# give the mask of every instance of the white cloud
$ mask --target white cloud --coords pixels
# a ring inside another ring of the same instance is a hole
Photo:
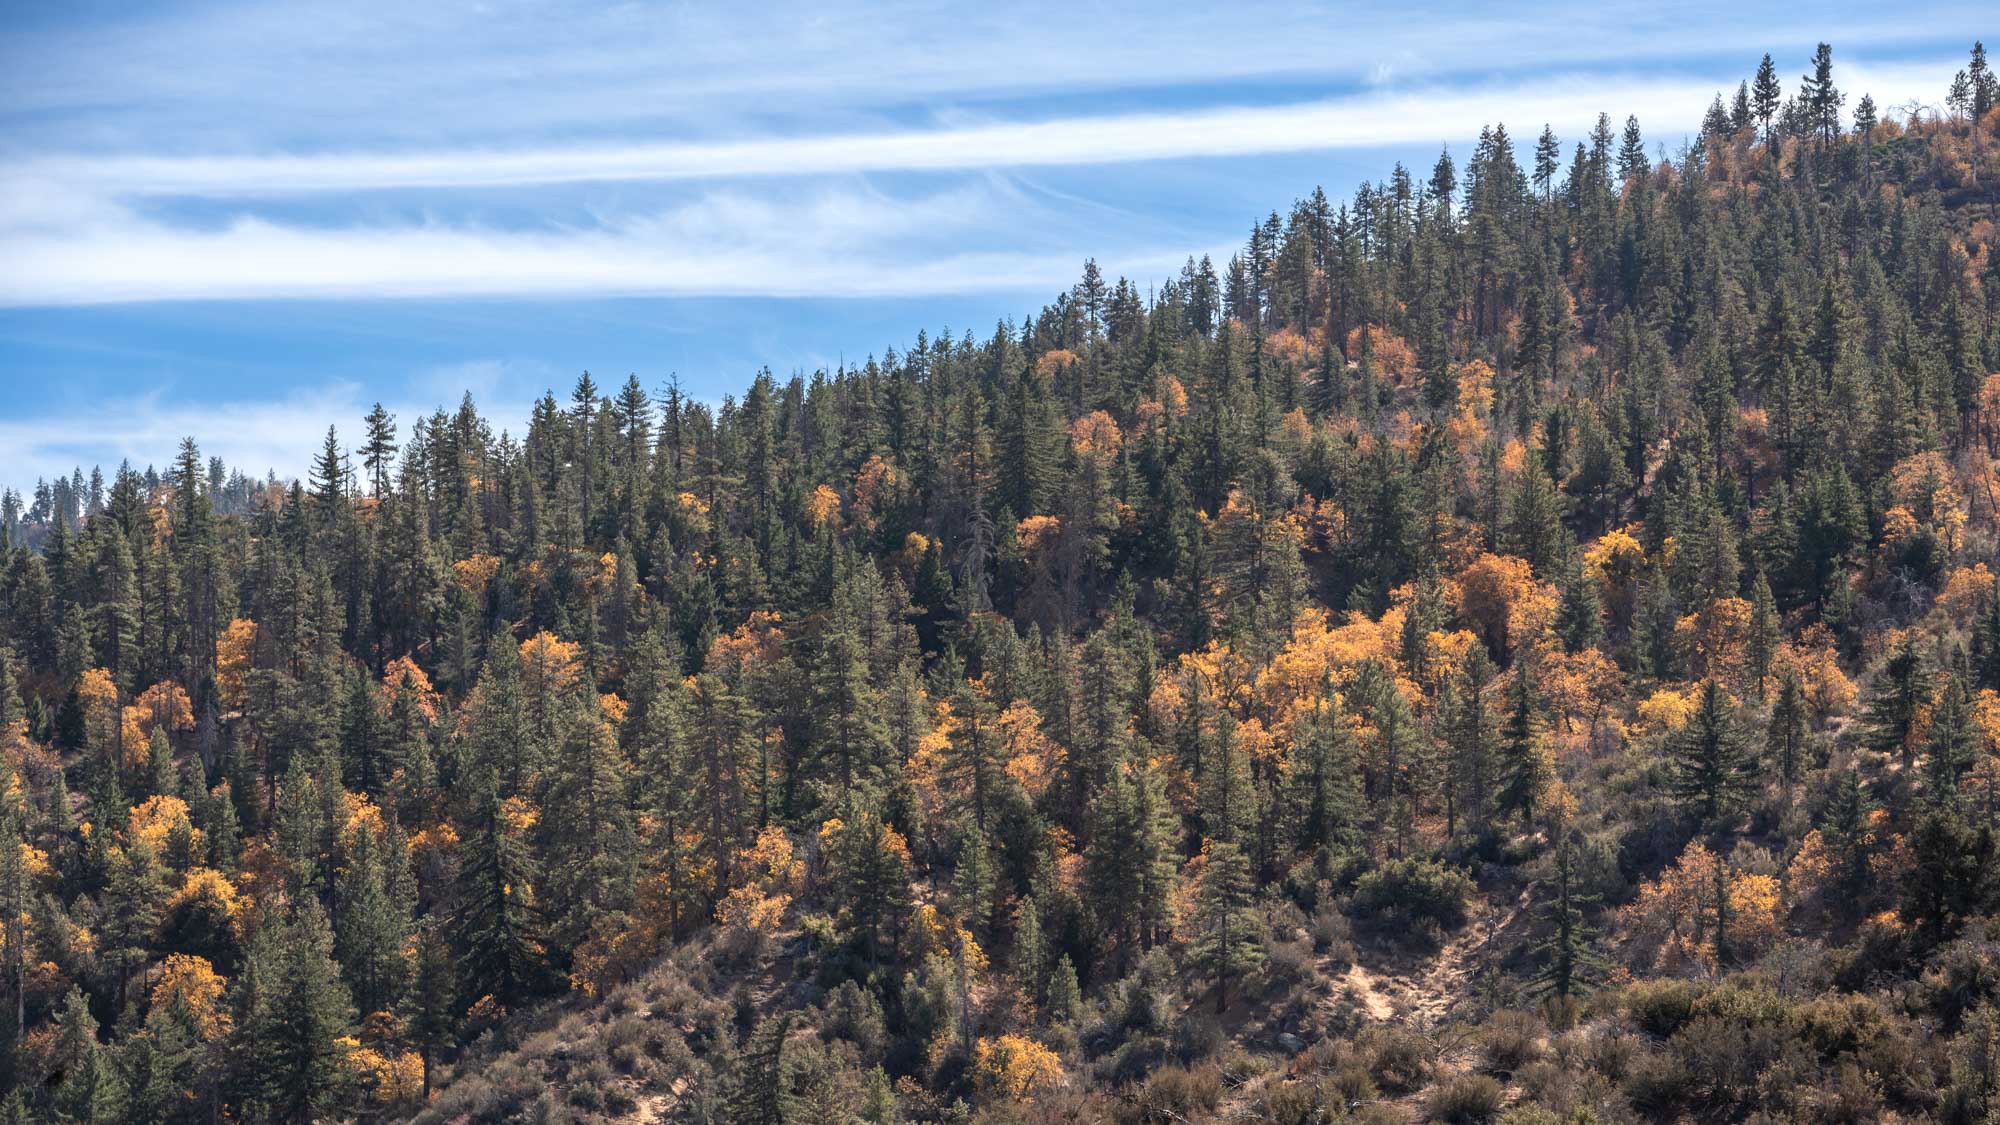
[[[506,1],[390,5],[227,4],[23,32],[0,50],[0,133],[14,148],[0,168],[0,305],[20,307],[179,299],[645,295],[870,296],[1046,291],[1066,283],[1086,253],[1140,276],[1159,276],[1217,234],[1180,229],[1166,219],[1103,221],[1116,188],[1084,201],[1017,194],[999,171],[1252,158],[1343,149],[1427,149],[1504,120],[1525,144],[1545,122],[1571,140],[1602,110],[1639,116],[1650,140],[1672,148],[1691,130],[1718,83],[1659,65],[1751,36],[1769,37],[1792,16],[1716,4],[1703,21],[1562,2],[1527,14],[1469,11],[1426,24],[1394,4],[1347,5],[1338,13],[1274,4],[1221,10],[1169,7],[1141,18],[1094,4],[1075,11],[980,10],[917,1],[881,7],[540,6]],[[1285,75],[1342,76],[1363,86],[1340,97],[1228,105],[1210,84]],[[1888,105],[1939,86],[1951,63],[1859,67],[1843,54],[1840,81]],[[1035,90],[1063,91],[1067,116],[1032,115],[1016,98]],[[959,185],[883,194],[861,177],[911,176]],[[1152,85],[1174,93],[1097,104],[1079,91]],[[536,217],[486,207],[504,189],[531,189]],[[68,123],[62,151],[24,149],[51,120]],[[1646,34],[1646,70],[1574,70],[1633,57]],[[1879,20],[1865,28],[1879,45],[1906,34]],[[172,116],[205,122],[195,144]],[[343,151],[328,146],[353,135],[371,144]],[[1092,112],[1092,104],[1175,108]]]
[[[50,410],[32,419],[0,421],[0,484],[26,492],[35,481],[101,466],[108,478],[122,460],[142,471],[149,465],[163,470],[173,462],[183,438],[194,436],[204,457],[220,456],[229,467],[259,478],[272,471],[281,479],[302,478],[322,445],[328,424],[335,425],[343,447],[351,451],[361,431],[361,421],[377,397],[350,379],[327,379],[318,386],[266,399],[244,398],[189,402],[171,387],[135,393],[110,411],[93,406]],[[451,410],[468,390],[495,428],[523,432],[533,398],[543,389],[564,383],[542,364],[501,358],[479,358],[410,372],[399,394],[390,396],[384,406],[396,417],[399,434],[406,439],[414,422],[440,408]]]
[[[915,260],[848,254],[809,255],[775,250],[755,242],[675,241],[660,236],[681,224],[638,220],[622,231],[555,234],[440,227],[316,230],[248,219],[211,233],[135,224],[55,236],[32,236],[9,240],[6,251],[14,266],[0,278],[0,305],[56,305],[155,300],[471,296],[751,295],[758,296],[881,296],[1051,290],[1067,283],[1077,270],[1075,254],[1006,252],[944,253]],[[1178,258],[1155,261],[1156,273]]]
[[[469,222],[340,226],[311,225],[246,215],[219,227],[177,226],[127,210],[77,223],[26,222],[0,227],[0,250],[11,264],[0,276],[0,305],[60,305],[179,299],[673,295],[866,296],[1050,291],[1072,280],[1080,257],[1066,250],[1014,248],[1013,224],[1034,221],[1034,207],[998,187],[973,187],[908,198],[849,188],[768,197],[721,190],[669,209],[606,217],[589,227],[504,229]],[[1099,246],[1107,262],[1160,275],[1179,260]]]
[[[1563,0],[1530,6],[1438,5],[1421,15],[1392,0],[1351,0],[1338,4],[1261,0],[1225,5],[1066,3],[1049,0],[982,6],[915,0],[861,4],[800,0],[745,5],[437,0],[416,4],[378,0],[214,0],[196,5],[126,5],[39,29],[23,18],[0,43],[0,98],[23,131],[87,147],[194,146],[255,151],[273,145],[322,147],[393,138],[434,146],[455,138],[627,134],[647,125],[726,136],[753,122],[847,123],[888,110],[1010,98],[1297,80],[1349,85],[1388,72],[1403,80],[1537,73],[1642,59],[1650,65],[1725,61],[1747,75],[1761,51],[1772,50],[1789,79],[1802,69],[1816,36],[1834,42],[1844,65],[1855,49],[1943,43],[1961,51],[1982,22],[1982,5],[1950,0],[1927,5],[1922,17],[1848,4],[1807,10],[1756,1],[1642,5]]]
[[[171,156],[46,159],[21,163],[13,174],[29,184],[54,183],[89,192],[166,195],[247,196],[405,188],[461,188],[616,181],[655,181],[1104,164],[1193,157],[1214,158],[1431,143],[1473,136],[1486,124],[1512,122],[1518,134],[1548,123],[1572,138],[1587,128],[1600,110],[1636,114],[1659,135],[1679,136],[1696,122],[1718,86],[1699,79],[1596,74],[1550,77],[1526,84],[1405,90],[1268,106],[1208,107],[1168,112],[971,123],[946,128],[675,143],[294,156]],[[1871,90],[1882,105],[1934,90],[1950,64],[1939,62],[1849,70],[1850,88]]]
[[[921,195],[891,195],[854,178],[854,173],[961,173],[1004,166],[1104,165],[1149,160],[1244,157],[1349,147],[1407,147],[1468,138],[1493,121],[1511,121],[1523,144],[1546,122],[1572,140],[1584,132],[1601,106],[1639,115],[1653,141],[1677,145],[1715,91],[1707,82],[1602,76],[1545,78],[1533,84],[1481,89],[1386,92],[1286,105],[962,124],[940,129],[666,145],[303,157],[51,159],[20,165],[0,182],[0,306],[61,305],[177,299],[657,295],[875,296],[1049,291],[1066,284],[1086,252],[1140,278],[1164,276],[1192,246],[1181,231],[1116,232],[1075,201],[1032,197],[993,174]],[[673,206],[608,211],[579,226],[504,227],[449,213],[415,222],[259,213],[260,197],[392,188],[417,191],[596,180],[698,179],[736,180]],[[138,204],[151,194],[251,200],[222,223],[176,222]],[[1864,74],[1884,105],[1929,87],[1942,67],[1898,66]]]
[[[273,401],[173,402],[158,392],[141,394],[113,409],[58,409],[28,420],[0,422],[0,465],[6,466],[9,487],[23,488],[37,478],[51,478],[79,466],[102,465],[107,475],[124,458],[137,468],[169,466],[183,437],[195,435],[205,455],[221,455],[228,464],[256,476],[273,467],[286,475],[298,472],[324,435],[329,419],[358,418],[359,387],[337,380],[316,389]]]

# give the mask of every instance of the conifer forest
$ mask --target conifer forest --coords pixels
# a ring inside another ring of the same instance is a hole
[[[1492,124],[1474,150],[1252,217],[1240,249],[1146,286],[1083,265],[1072,289],[986,331],[920,330],[864,361],[785,376],[765,370],[711,401],[655,375],[583,374],[518,417],[489,416],[471,394],[426,416],[330,417],[298,480],[209,457],[195,432],[165,461],[6,484],[0,557],[0,1122],[1502,1122],[1507,1123],[2000,1121],[2000,77],[1976,45],[1925,112],[1881,106],[1818,57],[1757,65],[1672,152],[1620,113],[1580,137]]]

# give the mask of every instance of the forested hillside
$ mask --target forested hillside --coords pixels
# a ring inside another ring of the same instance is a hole
[[[1226,264],[1199,260],[1153,292],[1085,265],[1081,280],[1025,323],[926,337],[855,368],[754,381],[717,405],[666,387],[585,377],[523,418],[486,419],[471,400],[424,418],[334,419],[306,480],[259,481],[203,456],[195,434],[168,469],[73,476],[6,499],[0,595],[0,1044],[5,1120],[1197,1121],[1988,1120],[2000,1111],[2000,217],[2000,85],[1981,52],[1918,113],[1842,90],[1824,45],[1800,83],[1770,59],[1670,158],[1631,119],[1577,139],[1489,130],[1469,157],[1272,212]]]

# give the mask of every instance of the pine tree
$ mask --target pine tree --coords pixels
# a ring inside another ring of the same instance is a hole
[[[54,1091],[53,1108],[56,1121],[107,1123],[120,1120],[123,1097],[107,1052],[98,1041],[98,1024],[81,989],[72,985],[59,1016],[55,1051],[60,1079]]]
[[[1579,890],[1575,856],[1582,839],[1574,830],[1558,832],[1552,874],[1545,885],[1550,894],[1545,923],[1551,933],[1537,949],[1542,963],[1536,979],[1538,986],[1565,1004],[1583,993],[1591,979],[1604,968],[1604,959],[1591,948],[1595,933],[1587,923],[1582,910],[1594,901]]]
[[[1760,701],[1764,698],[1772,664],[1782,642],[1781,623],[1772,590],[1763,572],[1759,571],[1753,584],[1751,602],[1752,610],[1745,654],[1756,696]]]
[[[309,901],[297,907],[293,918],[284,925],[282,938],[260,954],[268,960],[268,987],[260,993],[246,1023],[246,1039],[255,1052],[254,1081],[261,1099],[274,1119],[306,1122],[335,1111],[347,1093],[350,1077],[341,1040],[350,1034],[354,1019],[352,1003],[333,960],[333,934],[317,903]]]
[[[854,812],[841,826],[833,842],[830,859],[841,924],[850,942],[865,955],[870,967],[881,965],[885,954],[893,955],[898,948],[910,906],[910,876],[908,848],[902,837],[886,824],[877,812],[865,809]]]
[[[975,826],[962,833],[952,882],[953,896],[957,911],[976,937],[983,941],[990,939],[997,882],[990,841],[984,832]]]
[[[1650,165],[1646,156],[1637,116],[1628,116],[1624,129],[1618,161],[1619,179],[1627,181],[1643,176],[1649,171]]]
[[[345,508],[345,490],[348,473],[346,457],[339,443],[335,427],[330,425],[320,452],[311,469],[312,499],[322,527],[332,528]]]
[[[630,774],[614,733],[591,700],[580,703],[580,714],[569,720],[560,753],[551,771],[540,806],[554,813],[537,821],[543,835],[547,893],[541,896],[552,941],[569,949],[582,942],[596,920],[631,900],[638,840],[629,800]]]
[[[1716,826],[1734,812],[1758,784],[1754,759],[1749,754],[1738,726],[1736,707],[1715,680],[1704,681],[1696,708],[1674,741],[1670,751],[1672,772],[1669,789],[1684,812],[1703,826]]]
[[[1994,843],[1991,827],[1972,827],[1955,804],[1933,801],[1918,818],[1908,838],[1913,867],[1902,887],[1901,913],[1930,944],[1947,940],[1967,919],[1978,913],[1991,894]]]
[[[1533,462],[1523,471],[1521,483],[1513,494],[1504,541],[1511,552],[1527,560],[1539,574],[1547,574],[1564,556],[1566,539],[1561,520],[1561,497],[1538,462]]]
[[[1772,122],[1783,94],[1771,57],[1767,52],[1760,62],[1751,92],[1752,99],[1751,104],[1754,115],[1762,125],[1766,142],[1772,139]]]
[[[871,675],[861,629],[865,614],[852,571],[855,564],[844,560],[833,599],[833,613],[821,637],[811,677],[818,757],[830,764],[824,768],[830,801],[845,800],[857,785],[876,786],[884,775],[888,741],[880,693]]]
[[[870,1070],[867,1077],[859,1119],[871,1125],[896,1125],[900,1118],[894,1091],[886,1072],[878,1065]]]
[[[26,921],[31,880],[22,853],[24,843],[21,827],[21,811],[10,809],[0,813],[0,912],[0,939],[5,941],[5,988],[13,1000],[12,1043],[19,1043],[26,1029],[27,975],[28,959]],[[0,676],[8,675],[0,665]]]
[[[363,463],[368,472],[373,496],[381,498],[385,492],[389,466],[397,450],[395,416],[387,412],[378,401],[373,406],[364,421],[366,436],[362,449]]]
[[[1831,77],[1831,47],[1825,43],[1819,43],[1816,49],[1813,61],[1814,72],[1803,79],[1799,100],[1806,119],[1813,130],[1819,134],[1823,145],[1830,145],[1839,134],[1839,109],[1845,97],[1835,86]]]
[[[1359,843],[1361,797],[1351,730],[1337,695],[1330,690],[1322,690],[1323,706],[1301,721],[1297,736],[1299,765],[1289,773],[1297,792],[1293,799],[1297,819],[1299,847],[1313,856],[1324,869]]]
[[[453,939],[460,952],[460,977],[470,1002],[489,995],[501,1004],[512,1008],[534,992],[542,980],[544,952],[537,935],[540,927],[533,886],[536,870],[527,847],[489,777],[477,808],[477,818],[466,841],[467,851],[459,876],[459,907],[452,926]]]
[[[1978,677],[1978,686],[1985,688],[2000,688],[2000,580],[1996,580],[1994,587],[1986,596],[1980,618],[1975,627],[1972,642],[1972,654]]]
[[[793,1026],[793,1014],[786,1012],[775,1015],[760,1025],[731,1069],[731,1079],[723,1108],[722,1120],[730,1125],[783,1125],[804,1120],[794,1088],[794,1070],[787,1055],[787,1041]]]
[[[1165,798],[1154,773],[1139,763],[1114,772],[1091,800],[1084,863],[1088,908],[1117,965],[1129,964],[1138,949],[1149,947],[1165,921],[1174,865]]]
[[[1203,865],[1195,901],[1195,939],[1189,951],[1191,962],[1215,981],[1217,1015],[1226,1011],[1229,982],[1262,963],[1264,955],[1261,921],[1255,913],[1255,887],[1246,857],[1235,844],[1225,841],[1207,840],[1202,849]]]
[[[1934,805],[1950,805],[1957,803],[1961,777],[1974,760],[1976,749],[1971,700],[1963,678],[1955,674],[1950,677],[1931,714],[1927,739],[1924,776],[1927,801]]]
[[[1045,990],[1047,999],[1046,1008],[1052,1021],[1061,1024],[1073,1021],[1080,1011],[1082,1000],[1077,974],[1069,954],[1064,953],[1050,972]]]
[[[1765,763],[1785,787],[1787,799],[1800,781],[1809,762],[1810,740],[1808,706],[1803,689],[1795,672],[1788,668],[1780,681],[1778,695],[1773,704],[1766,734]]]
[[[104,895],[106,910],[101,938],[105,956],[117,970],[120,995],[131,977],[150,957],[150,944],[156,932],[168,894],[165,871],[154,847],[145,837],[136,835],[121,848],[113,849]]]
[[[1494,778],[1493,760],[1500,738],[1491,705],[1494,669],[1481,644],[1470,645],[1460,671],[1450,688],[1449,699],[1439,699],[1447,753],[1448,824],[1453,822],[1462,807],[1467,827],[1477,834],[1486,831]]]
[[[1911,769],[1914,763],[1921,729],[1919,721],[1922,713],[1930,704],[1930,675],[1926,663],[1912,636],[1892,653],[1877,677],[1867,703],[1864,730],[1867,743],[1874,750],[1897,753],[1905,770]]]
[[[1022,899],[1017,909],[1010,960],[1010,967],[1017,983],[1031,999],[1043,1000],[1047,958],[1047,948],[1041,928],[1039,907],[1033,894]]]
[[[1499,734],[1500,770],[1499,787],[1494,797],[1492,813],[1499,818],[1518,815],[1524,824],[1532,820],[1544,790],[1554,774],[1533,667],[1525,663],[1517,666],[1509,692],[1509,708]]]
[[[1572,557],[1562,582],[1555,623],[1555,628],[1566,652],[1573,654],[1597,647],[1603,640],[1603,611],[1595,578],[1584,573],[1580,560]]]
[[[1214,838],[1235,842],[1251,821],[1254,798],[1247,759],[1238,736],[1238,724],[1233,715],[1224,710],[1214,720],[1214,734],[1204,739],[1198,729],[1194,736],[1205,745],[1201,753],[1200,804],[1204,829]]]
[[[974,826],[983,832],[991,819],[996,815],[1007,779],[996,709],[982,686],[969,681],[959,684],[951,697],[951,715],[955,722],[943,765],[943,774],[954,795],[954,806],[972,818]]]
[[[1874,833],[1871,817],[1874,806],[1863,787],[1859,773],[1851,768],[1840,772],[1820,823],[1820,829],[1833,860],[1834,900],[1852,911],[1860,905],[1862,895],[1870,879],[1870,848]]]
[[[400,855],[389,854],[373,827],[365,822],[357,826],[339,882],[340,914],[333,948],[360,1012],[366,1014],[393,1009],[409,968],[405,962],[406,916],[391,896],[389,864],[406,862]]]
[[[1542,192],[1545,203],[1552,201],[1553,180],[1558,169],[1561,152],[1559,143],[1551,127],[1546,123],[1536,145],[1533,177],[1535,185]]]
[[[417,925],[412,946],[414,952],[411,987],[405,992],[404,1011],[410,1036],[422,1059],[425,1097],[431,1092],[434,1062],[439,1051],[452,1042],[456,1030],[461,986],[457,974],[457,965],[443,926],[434,918],[426,918]]]

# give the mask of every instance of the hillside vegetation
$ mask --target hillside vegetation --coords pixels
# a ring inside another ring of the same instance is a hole
[[[186,442],[170,469],[72,476],[5,499],[0,606],[0,1120],[75,1121],[540,1120],[781,1121],[1985,1121],[2000,1113],[2000,263],[2000,85],[1977,49],[1938,110],[1895,114],[1840,89],[1825,46],[1797,85],[1765,63],[1670,160],[1606,118],[1581,141],[1489,129],[1469,157],[1270,214],[1226,264],[1200,260],[1150,294],[1095,267],[1025,324],[927,337],[854,368],[754,381],[720,405],[586,375],[511,431],[474,407],[329,431],[306,481],[250,480]]]

